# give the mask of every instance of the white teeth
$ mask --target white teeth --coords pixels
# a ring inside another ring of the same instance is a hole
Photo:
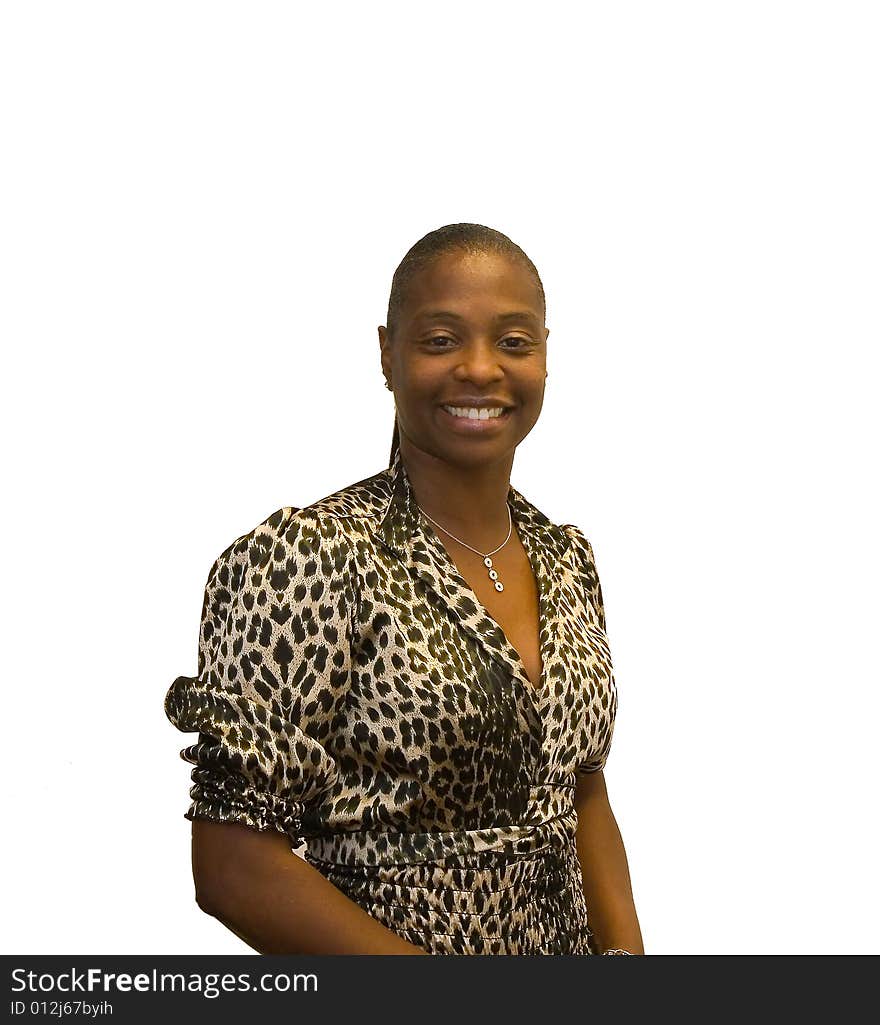
[[[474,407],[458,407],[444,406],[443,408],[455,416],[464,418],[486,420],[484,419],[496,418],[504,413],[504,409],[500,407],[489,409],[484,408],[478,409]]]

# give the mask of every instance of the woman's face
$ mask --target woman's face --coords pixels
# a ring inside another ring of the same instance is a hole
[[[393,388],[401,435],[418,448],[448,462],[473,465],[508,458],[537,422],[542,408],[546,373],[546,341],[548,336],[538,286],[526,268],[507,257],[490,253],[473,254],[451,253],[438,258],[412,281],[399,317],[396,336],[391,342],[384,327],[379,328],[383,373]],[[458,416],[469,407],[503,407],[502,416],[487,419]]]

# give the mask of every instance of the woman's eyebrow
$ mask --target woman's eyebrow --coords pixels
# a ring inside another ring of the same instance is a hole
[[[513,311],[499,314],[494,318],[496,322],[504,322],[514,320],[527,320],[536,323],[538,319],[534,313],[525,310],[523,311]],[[463,321],[465,318],[455,312],[442,310],[425,311],[417,315],[416,320],[429,319],[446,319],[459,321]]]

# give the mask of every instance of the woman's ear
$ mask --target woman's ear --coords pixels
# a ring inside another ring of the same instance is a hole
[[[386,326],[380,325],[378,328],[380,347],[382,372],[386,382],[386,387],[390,387],[391,375],[391,343]]]

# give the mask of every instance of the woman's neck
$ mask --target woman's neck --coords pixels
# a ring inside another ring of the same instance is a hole
[[[513,455],[503,460],[471,466],[453,465],[409,445],[403,440],[400,455],[418,505],[424,513],[469,545],[482,551],[489,551],[503,542],[509,528],[507,504]]]

